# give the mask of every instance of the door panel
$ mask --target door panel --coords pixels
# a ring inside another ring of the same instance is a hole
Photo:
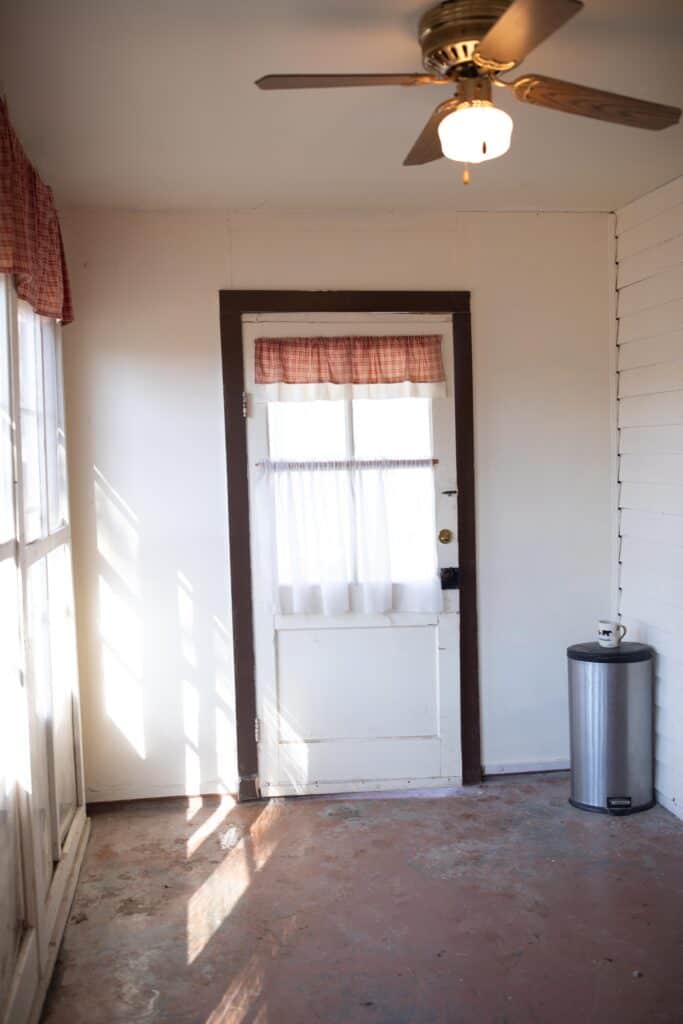
[[[438,709],[437,632],[435,626],[420,628],[395,626],[383,629],[348,629],[343,632],[343,653],[338,630],[313,630],[281,631],[277,633],[279,674],[279,706],[281,710],[281,741],[304,740],[312,741],[437,736],[437,714]],[[359,703],[363,708],[363,715],[358,714]]]
[[[442,334],[448,398],[418,400],[432,437],[431,449],[435,458],[436,522],[425,526],[414,544],[434,544],[437,529],[452,530],[453,542],[437,546],[438,566],[458,566],[452,330],[450,317],[404,315],[300,317],[302,316],[244,317],[243,322],[245,381],[249,413],[247,424],[252,550],[253,606],[259,741],[259,779],[264,795],[360,790],[396,786],[437,786],[456,781],[461,777],[458,590],[444,591],[442,613],[343,614],[338,616],[274,614],[278,553],[267,490],[259,481],[258,462],[283,456],[282,428],[287,424],[307,439],[306,402],[285,416],[270,412],[270,439],[267,404],[254,384],[254,341],[259,336],[310,336],[352,334]],[[354,403],[352,433],[357,434],[355,458],[416,458],[424,453],[410,450],[415,438],[401,429],[401,401],[397,399],[383,425],[384,437],[376,432],[371,401]],[[343,451],[320,454],[321,436],[309,436],[307,458],[344,458]],[[393,490],[410,498],[410,490],[399,480]],[[330,409],[327,418],[332,424],[340,415],[340,409]],[[411,551],[406,550],[402,561],[409,566]]]
[[[379,739],[370,744],[359,741],[335,741],[323,744],[283,744],[280,753],[281,778],[277,785],[270,784],[267,792],[274,795],[291,795],[307,792],[352,792],[360,788],[353,783],[367,783],[366,788],[387,788],[379,784],[389,783],[396,788],[412,782],[426,786],[436,779],[441,786],[449,780],[440,780],[440,744],[438,739],[405,739],[399,747],[393,740]]]

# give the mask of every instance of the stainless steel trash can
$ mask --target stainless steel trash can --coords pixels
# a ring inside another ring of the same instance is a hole
[[[604,648],[596,642],[569,646],[568,653],[571,763],[571,805],[585,810],[624,815],[648,809],[654,805],[653,768],[653,651],[649,646],[636,643],[623,643],[615,648]]]

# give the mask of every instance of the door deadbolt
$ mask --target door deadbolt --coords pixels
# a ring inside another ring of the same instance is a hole
[[[444,528],[439,531],[438,535],[438,539],[441,544],[446,544],[450,543],[453,539],[453,531],[447,528]]]

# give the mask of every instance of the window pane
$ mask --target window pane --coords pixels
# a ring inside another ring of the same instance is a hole
[[[40,318],[42,334],[44,394],[45,402],[45,437],[48,517],[48,526],[51,533],[60,528],[66,521],[66,475],[61,371],[60,360],[60,343],[57,324],[54,320]]]
[[[386,530],[392,581],[413,582],[433,578],[437,572],[436,531],[434,473],[432,467],[390,470],[385,473]]]
[[[317,401],[313,402],[268,402],[269,455],[273,459],[294,461],[315,460],[335,460],[348,458],[346,418],[346,403],[339,401]]]
[[[427,398],[401,398],[397,399],[366,399],[353,401],[353,417],[355,457],[361,459],[386,458],[430,458],[432,454],[431,400]]]
[[[13,460],[13,444],[10,399],[10,340],[7,304],[8,300],[6,276],[0,276],[0,544],[15,537],[14,515]]]
[[[13,558],[0,562],[0,606],[2,610],[3,642],[0,646],[0,1016],[4,1008],[3,993],[9,992],[15,963],[23,930],[23,885],[18,847],[19,839],[19,826],[17,802],[18,789],[28,790],[26,719],[20,675],[19,652],[19,609],[17,569]]]
[[[26,302],[18,302],[18,313],[20,364],[21,440],[23,476],[23,515],[25,539],[29,542],[44,534],[43,525],[45,521],[43,417],[42,370],[40,322]]]
[[[58,464],[59,516],[61,522],[65,524],[69,522],[68,490],[66,446],[66,426],[64,398],[63,349],[61,331],[61,326],[55,324],[56,362],[57,397],[57,430]]]
[[[32,780],[32,810],[37,828],[40,853],[40,875],[39,888],[46,890],[52,876],[53,869],[48,777],[47,734],[51,715],[49,630],[47,587],[47,564],[44,558],[33,563],[28,570],[28,628],[33,704],[36,723],[34,761],[37,768]]]
[[[60,837],[62,842],[76,809],[76,785],[73,716],[73,695],[76,685],[76,643],[74,625],[69,549],[66,545],[54,549],[47,557],[49,608],[49,626],[52,694],[51,705],[53,728],[53,742],[55,765],[55,781]]]

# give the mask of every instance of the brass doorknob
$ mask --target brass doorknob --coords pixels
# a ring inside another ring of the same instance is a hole
[[[444,528],[439,531],[438,535],[438,539],[441,544],[446,544],[450,543],[453,539],[453,531],[447,528]]]

